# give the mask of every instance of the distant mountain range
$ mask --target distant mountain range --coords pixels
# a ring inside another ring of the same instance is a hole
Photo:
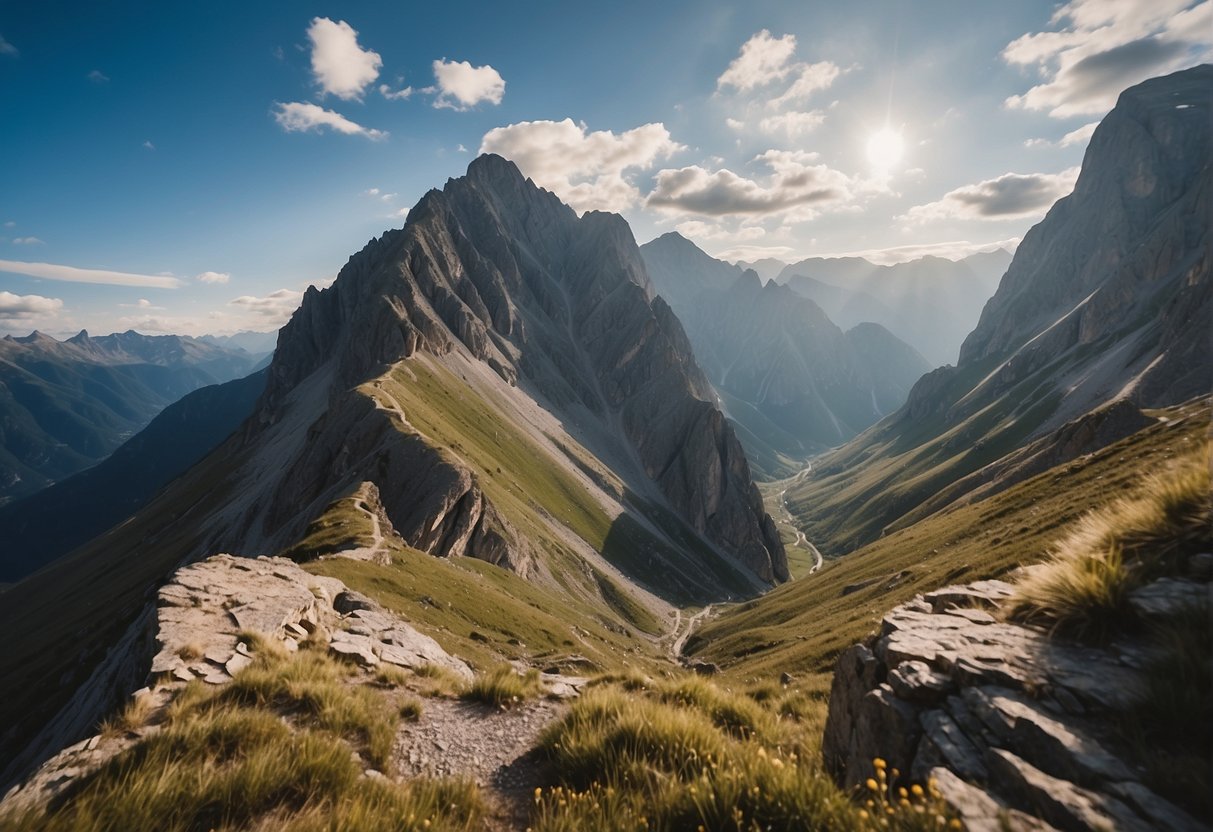
[[[879,323],[920,351],[933,365],[956,364],[961,343],[976,324],[983,307],[994,292],[1012,257],[1000,248],[992,252],[974,254],[957,261],[931,256],[883,267],[858,257],[834,258],[811,258],[785,266],[774,279],[816,302],[839,327],[849,328],[863,322]]]
[[[1211,225],[1213,207],[1212,66],[1205,65],[1131,87],[1094,132],[1073,194],[1060,200],[1024,238],[998,288],[960,351],[958,366],[938,368],[916,384],[903,408],[816,465],[813,477],[789,492],[819,546],[838,554],[949,505],[979,487],[987,494],[1021,477],[1094,450],[1142,427],[1141,409],[1173,405],[1210,394],[1213,383]]]
[[[92,338],[85,330],[63,342],[36,331],[25,337],[6,336],[0,340],[0,503],[31,493],[100,461],[150,421],[160,410],[195,389],[246,375],[262,357],[237,348],[226,348],[187,336],[169,335],[148,336],[131,331]]]
[[[802,468],[805,457],[846,441],[901,405],[913,385],[931,366],[916,350],[878,324],[862,323],[844,333],[815,302],[771,281],[764,286],[756,273],[710,257],[681,235],[672,232],[640,247],[648,271],[661,297],[666,298],[684,325],[701,366],[720,395],[723,408],[734,422],[756,468],[770,477],[785,476]]]

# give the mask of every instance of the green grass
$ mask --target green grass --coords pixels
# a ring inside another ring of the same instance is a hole
[[[1066,536],[1051,547],[1047,560],[1018,583],[1016,593],[1007,610],[1012,619],[1044,626],[1055,632],[1085,639],[1105,640],[1119,630],[1136,624],[1127,598],[1131,591],[1155,579],[1181,575],[1191,554],[1213,551],[1213,528],[1211,524],[1210,444],[1198,443],[1167,472],[1147,476],[1137,494],[1114,501],[1083,516]]]
[[[560,522],[625,573],[683,603],[720,596],[722,590],[747,595],[750,586],[735,568],[712,553],[682,522],[637,500],[630,501],[636,511],[645,513],[682,546],[675,546],[649,532],[632,517],[610,518],[596,498],[554,455],[505,416],[513,408],[490,392],[474,389],[437,361],[420,357],[393,371],[389,376],[359,388],[366,395],[382,399],[385,392],[401,405],[412,428],[477,473],[478,482],[492,502],[529,541],[545,550],[557,568],[575,576],[583,574],[580,563],[547,543],[554,538],[549,523]],[[586,449],[557,440],[558,453],[572,460],[610,493],[625,495],[627,488]],[[681,568],[678,581],[671,580],[671,571],[649,555],[654,551]],[[582,578],[581,592],[596,591],[598,587]]]
[[[305,569],[316,574],[339,578],[350,587],[369,596],[439,642],[443,648],[479,668],[488,668],[506,661],[523,661],[529,664],[558,663],[572,656],[582,656],[599,668],[616,668],[629,661],[646,664],[659,660],[656,644],[632,635],[603,612],[589,602],[522,579],[510,571],[475,559],[462,557],[438,558],[415,550],[395,548],[391,566],[338,558],[307,563]]]
[[[532,668],[521,674],[509,665],[501,665],[476,677],[464,696],[468,700],[499,707],[512,707],[528,699],[534,698],[542,694],[543,688],[539,672]]]
[[[390,736],[395,718],[377,692],[343,681],[343,671],[329,659],[306,650],[290,657],[261,642],[253,663],[224,688],[215,689],[196,682],[184,688],[166,711],[159,729],[71,785],[62,798],[41,809],[0,819],[5,829],[92,832],[107,830],[185,832],[255,828],[262,830],[324,830],[477,829],[484,809],[477,788],[468,782],[417,779],[400,786],[389,780],[363,777],[363,767],[351,752],[357,749],[376,766],[386,763],[379,749],[379,736]]]
[[[1140,483],[1147,472],[1162,470],[1204,442],[1210,425],[1207,412],[1168,425],[1160,423],[1083,459],[1055,468],[982,502],[931,516],[910,527],[888,535],[837,561],[828,561],[821,571],[779,588],[759,599],[723,608],[718,618],[705,622],[686,645],[689,656],[719,663],[727,677],[770,681],[786,670],[797,676],[797,688],[814,698],[823,712],[836,655],[874,630],[886,611],[918,594],[949,584],[1005,576],[1020,565],[1038,562],[1074,521],[1094,507],[1110,503]],[[845,588],[871,581],[866,588],[843,595]]]
[[[538,832],[593,832],[623,829],[671,830],[866,830],[871,829],[916,830],[939,829],[948,820],[937,797],[913,797],[907,809],[885,795],[874,795],[871,808],[851,800],[815,762],[815,728],[779,718],[777,709],[765,709],[744,694],[718,687],[700,679],[678,679],[632,690],[606,682],[595,686],[574,703],[567,715],[544,733],[540,744],[560,782],[536,793],[531,826]]]
[[[374,511],[366,492],[370,484],[364,483],[354,493],[336,500],[322,515],[314,519],[307,527],[301,540],[281,554],[286,557],[301,561],[351,549],[372,547],[375,543],[373,522],[367,512]]]

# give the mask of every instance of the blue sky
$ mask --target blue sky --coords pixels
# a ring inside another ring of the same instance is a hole
[[[581,210],[598,208],[623,212],[641,242],[676,228],[718,257],[783,259],[861,251],[887,261],[931,250],[955,257],[983,244],[1014,243],[1073,182],[1091,129],[1126,85],[1210,59],[1211,0],[1074,0],[1068,4],[940,2],[554,3],[68,3],[48,1],[0,8],[0,174],[0,333],[136,330],[196,333],[272,328],[282,323],[308,283],[324,284],[366,240],[404,222],[398,213],[463,169],[480,149],[499,151]]]

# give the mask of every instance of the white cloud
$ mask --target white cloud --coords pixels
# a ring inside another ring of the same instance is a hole
[[[469,152],[467,147],[461,143],[459,143],[456,148],[456,152],[463,153],[467,153]]]
[[[19,57],[19,50],[0,35],[0,55],[15,58]]]
[[[375,81],[382,65],[381,56],[374,51],[361,49],[357,40],[358,33],[345,21],[335,22],[328,18],[313,18],[308,30],[308,37],[312,45],[311,64],[314,77],[323,93],[332,94],[344,100],[361,100],[366,87]]]
[[[14,273],[44,279],[95,284],[138,286],[157,288],[179,288],[183,282],[174,277],[159,275],[155,276],[94,269],[85,269],[62,265],[43,263],[0,260],[0,272]]]
[[[1121,91],[1145,79],[1213,58],[1213,2],[1209,0],[1150,0],[1073,0],[1058,8],[1049,21],[1054,30],[1024,34],[1008,45],[1001,54],[1008,63],[1035,68],[1044,80],[1021,95],[1009,97],[1006,101],[1008,107],[1047,111],[1056,118],[1103,113],[1110,109]]]
[[[1077,144],[1086,144],[1089,140],[1100,123],[1097,121],[1085,125],[1064,135],[1059,142],[1060,147],[1065,147]]]
[[[264,296],[240,296],[229,301],[228,305],[249,313],[258,319],[260,325],[270,325],[279,326],[285,323],[298,306],[303,296],[303,292],[289,289],[281,289]]]
[[[388,84],[381,84],[378,89],[380,93],[385,99],[392,100],[406,100],[412,96],[414,89],[410,86],[403,87],[397,90],[393,90]]]
[[[769,30],[763,29],[754,35],[743,44],[738,55],[717,79],[717,89],[732,87],[742,92],[786,78],[793,69],[790,62],[796,48],[796,38],[792,35],[785,35],[778,38],[773,37]]]
[[[88,73],[87,78],[90,81],[96,84],[103,84],[108,82],[112,79],[99,70],[95,69]]]
[[[730,117],[726,119],[726,124],[729,128],[739,132],[744,130],[746,126],[745,122],[741,120]]]
[[[788,246],[772,246],[738,245],[710,254],[718,259],[734,263],[739,261],[752,262],[769,258],[787,261],[797,259],[796,249]]]
[[[299,102],[284,103],[275,102],[276,111],[272,113],[278,124],[287,132],[297,132],[318,131],[326,127],[343,134],[364,136],[372,140],[381,140],[390,135],[385,131],[367,128],[354,122],[335,112],[311,103]]]
[[[639,191],[626,175],[628,171],[648,169],[660,159],[684,148],[672,140],[668,131],[662,123],[649,123],[617,134],[611,131],[588,131],[585,123],[577,124],[567,118],[561,121],[542,121],[522,122],[494,129],[485,134],[480,147],[480,153],[496,153],[514,161],[523,173],[539,184],[551,190],[579,211],[598,210],[622,211],[639,201]]]
[[[1054,202],[1072,191],[1079,172],[1079,167],[1073,167],[1056,174],[1024,174],[1008,173],[996,178],[961,187],[949,192],[937,201],[912,207],[901,219],[913,223],[922,223],[945,219],[980,220],[997,220],[1018,219],[1043,215]]]
[[[659,171],[656,177],[656,186],[646,201],[647,206],[672,213],[715,217],[737,215],[783,215],[786,221],[803,221],[816,216],[818,208],[850,201],[857,183],[844,174],[817,162],[817,155],[800,151],[769,150],[753,159],[771,170],[762,181],[741,176],[726,168],[710,171],[697,165]]]
[[[32,236],[26,236],[24,237],[17,237],[12,240],[12,243],[19,245],[41,245],[45,242],[39,238]]]
[[[230,280],[230,274],[226,273],[220,273],[212,271],[205,271],[195,276],[195,281],[208,284],[227,284]]]
[[[768,102],[768,106],[778,108],[802,102],[808,99],[815,91],[828,88],[841,73],[841,69],[830,61],[809,64],[797,64],[794,68],[797,74],[794,82],[784,93]]]
[[[63,306],[63,300],[55,298],[49,298],[37,295],[19,295],[4,291],[0,291],[0,322],[8,323],[56,316]]]
[[[758,225],[744,225],[732,230],[718,223],[705,222],[700,220],[687,220],[676,224],[675,229],[684,236],[691,239],[735,242],[745,242],[763,238],[767,236],[766,229]]]
[[[156,150],[155,145],[149,140],[145,140],[142,144],[143,147],[147,149],[152,151]]]
[[[448,61],[444,59],[434,61],[432,65],[437,86],[429,89],[439,94],[432,105],[437,108],[448,108],[463,111],[481,102],[500,104],[504,94],[506,83],[498,71],[489,65],[477,67],[466,61]]]
[[[124,308],[130,308],[148,311],[164,311],[164,307],[157,306],[147,299],[140,298],[133,304],[119,304],[119,307]]]
[[[759,123],[759,129],[763,132],[769,134],[784,134],[789,138],[794,139],[808,134],[825,121],[825,113],[819,109],[805,112],[791,111],[774,116],[764,117]]]

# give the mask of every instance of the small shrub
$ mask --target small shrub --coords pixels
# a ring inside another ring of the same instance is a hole
[[[385,687],[399,687],[404,685],[410,677],[410,674],[402,668],[393,665],[381,664],[376,670],[374,678],[376,683]]]

